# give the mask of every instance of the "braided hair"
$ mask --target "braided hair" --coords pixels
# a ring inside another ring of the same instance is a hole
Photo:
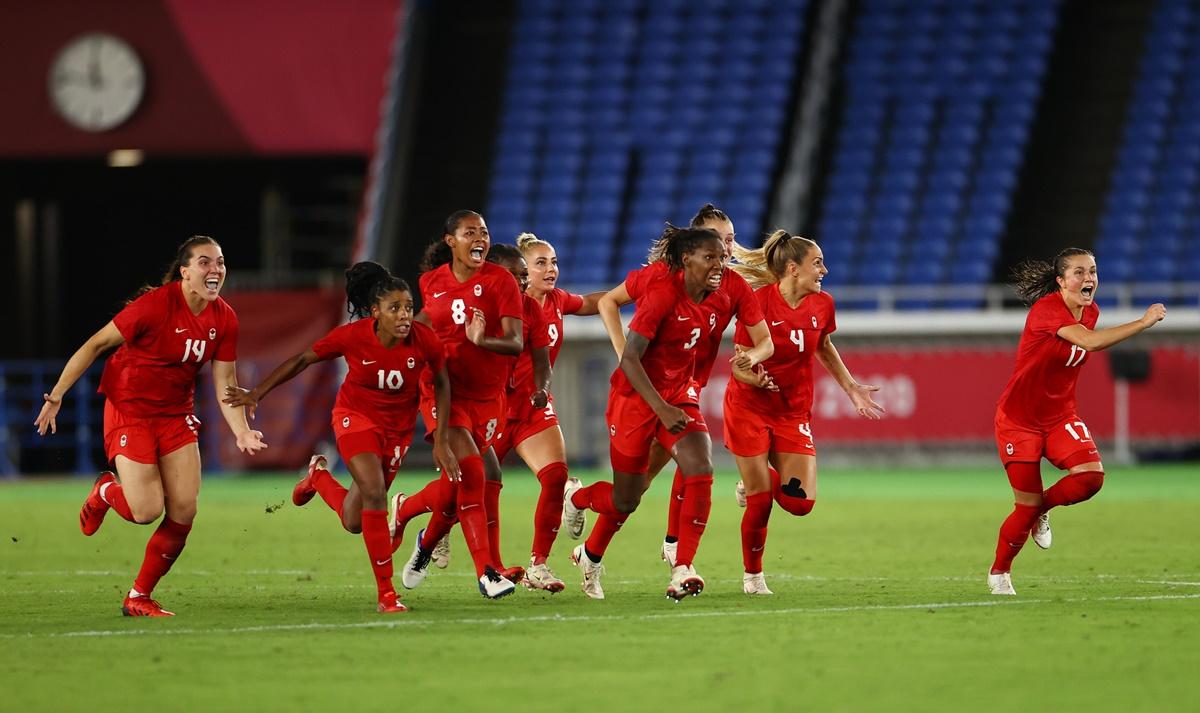
[[[382,265],[369,261],[363,261],[355,264],[345,272],[346,281],[347,311],[352,317],[363,318],[371,314],[371,310],[381,297],[391,291],[411,291],[406,281],[393,275]]]

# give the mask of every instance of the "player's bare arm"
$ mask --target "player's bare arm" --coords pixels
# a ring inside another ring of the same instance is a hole
[[[1148,329],[1164,319],[1166,312],[1165,306],[1159,302],[1151,305],[1140,319],[1112,327],[1102,329],[1092,330],[1081,324],[1068,325],[1059,329],[1057,335],[1072,344],[1092,352],[1100,351],[1119,343]]]
[[[486,323],[486,317],[480,309],[474,309],[472,318],[466,327],[466,335],[469,341],[482,348],[497,353],[512,356],[518,356],[523,351],[522,320],[514,317],[502,317],[501,324],[503,331],[503,336],[493,337],[485,335]]]
[[[259,401],[275,388],[293,378],[305,370],[308,366],[321,360],[313,350],[309,349],[290,358],[278,366],[258,385],[251,389],[240,388],[235,384],[225,389],[223,393],[218,390],[218,396],[224,404],[234,407],[246,407],[250,419],[254,418]]]
[[[858,383],[849,372],[832,341],[830,335],[826,334],[822,339],[816,351],[815,356],[848,396],[854,405],[858,414],[872,420],[879,420],[886,409],[872,399],[872,393],[879,391],[881,387]]]
[[[549,353],[549,346],[532,350],[531,355],[533,367],[533,374],[534,390],[530,397],[532,405],[539,410],[545,408],[549,398],[549,393],[552,376],[552,370]]]
[[[220,409],[223,417],[236,437],[237,447],[244,453],[251,455],[267,447],[261,432],[250,428],[245,409],[232,406]],[[215,395],[219,399],[231,389],[236,391],[238,387],[236,372],[236,362],[213,360],[212,367]]]
[[[632,301],[624,281],[598,299],[597,305],[597,311],[599,315],[616,353],[618,360],[622,357],[626,344],[624,329],[620,315],[620,307]]]
[[[599,302],[609,292],[602,290],[582,295],[583,302],[579,309],[573,313],[579,316],[591,316],[599,314]]]
[[[56,416],[61,407],[62,399],[75,383],[102,354],[119,346],[124,342],[124,338],[113,322],[109,322],[89,338],[72,356],[65,365],[57,382],[50,392],[43,394],[44,403],[35,421],[39,435],[44,435],[47,429],[56,434]]]
[[[439,418],[436,423],[434,435],[433,454],[435,463],[451,481],[457,481],[461,479],[461,471],[458,461],[448,443],[449,435],[449,419]],[[438,414],[451,414],[451,384],[445,365],[435,373],[433,380],[436,407]]]
[[[752,325],[747,326],[747,331],[753,343],[753,347],[747,350],[736,351],[731,363],[738,367],[748,370],[770,358],[774,353],[774,344],[765,320]]]
[[[620,367],[634,389],[646,402],[658,416],[661,422],[673,433],[681,432],[687,425],[690,419],[684,411],[666,402],[656,390],[645,371],[641,359],[649,345],[649,340],[644,336],[634,331],[630,331],[627,338],[624,352],[620,362]]]

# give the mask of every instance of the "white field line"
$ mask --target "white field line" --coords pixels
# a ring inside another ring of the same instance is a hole
[[[650,613],[638,615],[544,615],[519,617],[439,619],[421,620],[404,617],[397,619],[350,623],[327,623],[289,624],[209,629],[176,629],[98,630],[49,633],[0,634],[0,639],[81,638],[87,637],[142,636],[216,635],[295,631],[419,628],[435,626],[467,626],[490,625],[498,627],[517,624],[594,622],[601,621],[650,621],[667,619],[757,617],[781,615],[887,611],[929,610],[1062,603],[1193,600],[1200,599],[1200,594],[1156,595],[1069,598],[1056,600],[1048,599],[995,599],[960,602],[943,602],[916,604],[774,609],[754,611],[673,611],[669,613]]]
[[[1136,583],[1181,586],[1196,586],[1200,587],[1200,582],[1177,581],[1144,580],[1140,579]]]

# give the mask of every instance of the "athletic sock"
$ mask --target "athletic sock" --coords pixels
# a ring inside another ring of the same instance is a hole
[[[457,514],[467,546],[475,565],[477,577],[482,576],[486,567],[497,565],[491,559],[491,549],[489,544],[487,518],[484,505],[485,478],[482,458],[478,455],[472,455],[459,461],[462,474],[457,490]],[[436,543],[428,531],[424,543]]]
[[[610,515],[601,513],[597,518],[590,534],[585,542],[585,551],[593,562],[600,562],[613,538],[627,519],[627,514]]]
[[[123,488],[121,484],[116,482],[109,482],[99,488],[99,497],[110,506],[110,508],[124,519],[130,522],[137,522],[134,518],[130,507],[123,493]]]
[[[146,596],[150,596],[160,579],[168,572],[183,550],[189,533],[192,528],[190,524],[185,525],[176,522],[165,516],[148,541],[143,562],[133,585],[134,589]]]
[[[484,508],[487,526],[490,558],[498,569],[501,569],[503,560],[500,553],[500,517],[499,508],[500,492],[503,486],[502,482],[487,480],[484,485]]]
[[[745,573],[757,574],[763,571],[763,557],[768,531],[768,524],[772,506],[772,494],[765,492],[746,496],[747,504],[741,522],[741,538],[744,568]]]
[[[348,490],[344,487],[326,470],[318,468],[314,470],[311,482],[325,503],[337,514],[340,522],[343,515],[343,506]]]
[[[361,513],[362,525],[362,535],[374,574],[379,595],[394,591],[392,582],[393,566],[391,544],[387,526],[387,510],[373,510],[363,509]]]
[[[711,497],[713,478],[711,474],[684,477],[684,496],[679,515],[679,541],[674,565],[692,565],[701,538],[704,532],[711,508]]]
[[[1084,471],[1078,473],[1066,475],[1052,486],[1044,491],[1042,510],[1046,511],[1054,507],[1072,505],[1089,499],[1097,493],[1103,485],[1104,475],[1103,471]]]
[[[615,508],[612,502],[613,483],[605,481],[599,481],[589,486],[577,490],[572,497],[572,504],[579,509],[589,509],[601,515],[619,516],[624,517]]]
[[[1039,507],[1020,504],[1015,504],[1013,512],[1007,517],[1000,528],[995,559],[991,569],[991,573],[1002,573],[1011,571],[1012,562],[1028,539],[1029,533],[1040,512]]]
[[[565,463],[555,462],[544,467],[538,471],[537,478],[541,485],[540,492],[534,515],[534,532],[531,552],[535,559],[548,557],[555,541],[560,527],[564,487],[568,477],[568,470]]]
[[[678,466],[673,477],[669,500],[665,541],[669,543],[677,541],[679,536],[680,516],[684,500],[684,478]]]

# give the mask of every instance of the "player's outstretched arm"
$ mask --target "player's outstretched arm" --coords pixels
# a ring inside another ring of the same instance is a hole
[[[757,388],[762,388],[774,392],[779,392],[779,387],[763,365],[759,364],[750,369],[740,368],[738,359],[747,351],[743,345],[735,344],[735,355],[731,360],[731,377],[738,381]]]
[[[683,410],[666,402],[656,390],[645,371],[641,359],[649,345],[649,341],[644,335],[631,330],[626,341],[625,349],[620,362],[620,367],[634,389],[652,409],[667,428],[673,433],[680,433],[691,419]]]
[[[749,336],[753,343],[753,348],[736,351],[731,363],[736,367],[748,370],[770,358],[774,352],[774,344],[765,320],[746,327]]]
[[[598,305],[600,301],[609,291],[600,290],[582,296],[583,301],[581,306],[573,314],[580,316],[593,316],[599,313]]]
[[[1151,305],[1140,319],[1112,327],[1095,330],[1090,330],[1082,324],[1074,324],[1060,328],[1056,334],[1067,341],[1088,351],[1100,351],[1123,341],[1150,328],[1165,318],[1166,311],[1164,304],[1156,303]]]
[[[113,322],[109,322],[89,338],[70,358],[65,365],[57,382],[50,392],[43,394],[44,402],[35,422],[39,435],[44,435],[47,429],[56,434],[56,417],[61,407],[62,399],[75,383],[103,353],[118,346],[124,342],[124,338]]]
[[[863,417],[874,420],[880,419],[885,411],[884,407],[873,400],[872,394],[880,390],[879,386],[860,384],[853,378],[840,356],[829,335],[825,334],[815,354],[825,369],[835,380],[851,400],[857,412]]]
[[[232,385],[227,385],[224,390],[218,389],[217,394],[222,403],[234,408],[245,407],[251,420],[255,417],[257,406],[260,400],[273,389],[298,375],[310,365],[322,360],[313,350],[309,349],[290,358],[278,366],[257,386],[251,389],[245,389],[237,386],[235,373]],[[214,375],[216,368],[214,363]]]
[[[626,345],[626,340],[623,326],[620,315],[620,307],[632,301],[624,281],[598,299],[597,310],[619,360],[621,359]]]
[[[245,409],[229,405],[221,409],[222,415],[234,434],[240,451],[251,455],[267,447],[261,432],[251,429],[248,423]],[[218,399],[231,390],[238,391],[236,371],[236,362],[215,360],[212,363],[214,389]]]

